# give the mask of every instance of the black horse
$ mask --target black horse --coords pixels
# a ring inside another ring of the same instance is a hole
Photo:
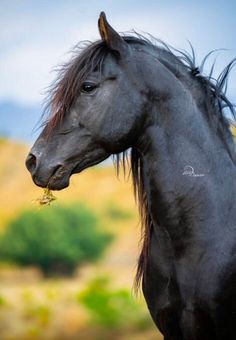
[[[136,193],[138,197],[143,225],[143,246],[138,265],[136,283],[142,282],[143,290],[148,307],[154,321],[166,340],[211,340],[236,340],[236,156],[233,140],[223,110],[226,105],[233,111],[233,107],[225,95],[224,87],[233,62],[228,65],[217,81],[203,75],[186,52],[177,57],[168,46],[153,43],[139,35],[121,37],[107,22],[105,14],[101,13],[99,20],[101,40],[88,45],[67,64],[62,69],[56,82],[51,90],[50,108],[51,113],[42,132],[32,148],[26,163],[36,185],[56,190],[68,187],[70,176],[102,161],[111,155],[119,155],[130,148],[131,169]]]

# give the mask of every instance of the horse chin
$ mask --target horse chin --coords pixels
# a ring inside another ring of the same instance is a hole
[[[50,179],[47,185],[47,189],[48,188],[51,190],[60,190],[64,189],[69,186],[70,182],[70,177],[74,174],[79,173],[88,167],[90,165],[80,162],[73,168],[68,169],[67,167],[62,167],[57,170]]]
[[[89,159],[85,159],[76,163],[76,164],[72,169],[71,166],[66,167],[66,166],[59,167],[57,170],[50,179],[46,187],[52,190],[61,190],[69,186],[70,182],[70,177],[74,174],[79,173],[86,169],[87,168],[95,165],[106,159],[109,156],[105,156],[101,157],[94,160]]]
[[[95,159],[84,159],[77,163],[73,169],[72,170],[70,176],[74,174],[79,173],[88,168],[98,164],[105,160],[110,156],[106,154],[107,155],[102,155],[99,157]]]

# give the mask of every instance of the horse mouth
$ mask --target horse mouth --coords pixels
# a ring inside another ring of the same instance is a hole
[[[51,190],[61,190],[69,186],[70,182],[70,178],[73,174],[81,172],[83,169],[78,162],[74,167],[70,165],[59,165],[54,169],[50,175],[46,174],[42,175],[43,174],[38,172],[31,177],[36,185],[43,188],[47,188]]]
[[[47,184],[47,188],[48,188],[51,190],[61,190],[69,186],[70,181],[71,171],[67,168],[63,166],[58,166],[50,178]]]
[[[64,165],[59,166],[55,169],[48,182],[47,187],[51,190],[60,190],[64,189],[69,186],[70,182],[70,178],[73,174],[81,172],[83,169],[80,164],[81,163],[77,163],[74,167],[68,166],[62,166]]]

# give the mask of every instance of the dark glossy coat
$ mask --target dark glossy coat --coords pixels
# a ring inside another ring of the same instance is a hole
[[[26,163],[35,183],[40,186],[58,190],[68,186],[70,175],[100,162],[112,154],[117,154],[132,147],[132,171],[139,196],[144,225],[144,243],[139,263],[138,277],[142,276],[143,292],[153,319],[166,340],[236,340],[236,157],[232,137],[223,116],[221,105],[228,100],[222,92],[223,76],[217,84],[212,84],[209,79],[202,77],[195,66],[180,60],[167,48],[155,46],[141,37],[121,37],[108,23],[103,12],[99,20],[99,27],[102,40],[89,46],[66,66],[53,89],[51,102],[52,114],[30,153]]]

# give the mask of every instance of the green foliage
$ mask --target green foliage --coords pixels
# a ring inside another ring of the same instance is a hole
[[[56,273],[61,274],[71,274],[78,264],[96,260],[102,253],[113,237],[109,234],[99,231],[97,224],[98,219],[85,205],[67,206],[69,207],[54,206],[37,211],[25,211],[16,219],[11,222],[5,232],[0,239],[0,259],[6,261],[12,261],[21,265],[36,265],[40,267],[45,274],[51,275]]]
[[[29,305],[24,312],[24,317],[28,319],[29,320],[31,319],[36,321],[40,326],[46,326],[49,324],[51,316],[51,311],[49,307],[45,305],[43,305],[33,306]]]
[[[34,296],[32,292],[33,291],[27,290],[29,289],[24,289],[22,292],[21,296],[22,302],[28,305],[28,304],[32,304],[34,301]]]
[[[150,319],[142,305],[133,299],[129,291],[125,289],[111,289],[109,285],[109,279],[98,277],[90,282],[87,288],[82,292],[78,294],[78,301],[84,305],[90,312],[92,316],[92,322],[105,328],[116,329],[127,328],[144,329],[150,325]]]
[[[0,296],[0,307],[1,307],[6,305],[6,301],[4,297],[1,295]]]

